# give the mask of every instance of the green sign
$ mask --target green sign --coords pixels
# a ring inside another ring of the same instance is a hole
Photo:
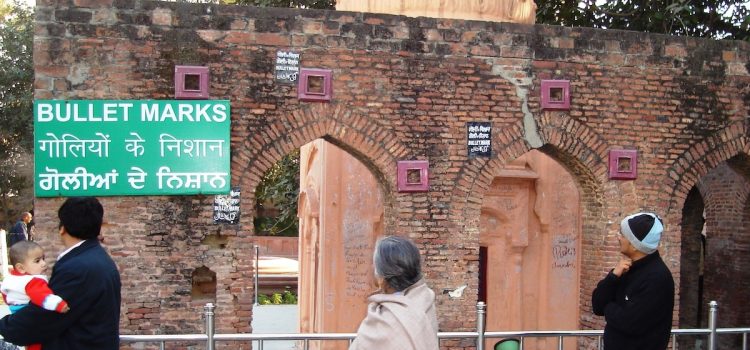
[[[230,192],[230,103],[225,100],[192,100],[162,101],[140,100],[38,100],[34,102],[35,176],[35,192],[37,197],[75,196],[225,194]]]

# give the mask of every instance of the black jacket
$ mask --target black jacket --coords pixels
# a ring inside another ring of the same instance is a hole
[[[674,302],[674,281],[670,272],[657,251],[633,263],[629,270],[619,278],[611,272],[599,282],[592,296],[592,303],[594,314],[605,317],[606,323],[604,334],[604,350],[664,350],[668,346],[670,335]]]
[[[18,242],[24,240],[28,240],[28,228],[27,224],[23,221],[19,220],[11,229],[8,234],[8,247],[9,247]]]
[[[41,343],[44,350],[117,350],[119,346],[119,322],[121,297],[120,292],[121,288],[119,272],[114,262],[97,240],[86,241],[69,252],[55,263],[48,287],[69,303],[70,311],[64,314],[45,310],[31,303],[14,314],[0,319],[0,333],[7,341],[20,345]]]

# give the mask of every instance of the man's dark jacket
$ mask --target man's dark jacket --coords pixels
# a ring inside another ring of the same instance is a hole
[[[9,232],[8,241],[8,247],[9,247],[18,242],[24,240],[28,239],[28,226],[24,221],[20,220],[11,228]]]
[[[605,317],[606,323],[604,334],[604,350],[663,350],[667,348],[670,336],[674,301],[674,281],[670,272],[657,251],[645,257],[634,262],[628,271],[619,278],[611,272],[602,280],[598,284],[592,295],[592,303],[594,314]]]
[[[42,343],[42,350],[117,350],[119,346],[119,322],[121,297],[120,292],[121,288],[120,277],[116,265],[97,240],[85,240],[84,243],[70,251],[55,263],[49,284],[52,291],[68,302],[71,311],[64,314],[45,310],[33,304],[26,306],[15,314],[7,316],[0,320],[0,333],[7,341],[20,345]]]

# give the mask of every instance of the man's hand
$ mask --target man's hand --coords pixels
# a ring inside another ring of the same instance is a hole
[[[615,268],[613,270],[613,274],[617,276],[617,277],[621,277],[622,275],[628,271],[631,266],[632,262],[632,260],[628,258],[624,257],[622,257]]]

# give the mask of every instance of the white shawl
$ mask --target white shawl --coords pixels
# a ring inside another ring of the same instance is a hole
[[[438,328],[434,302],[436,294],[421,280],[399,294],[376,294],[369,297],[368,313],[358,329],[356,338],[348,350],[375,350],[379,349],[398,350],[436,350],[440,348],[437,336]]]

